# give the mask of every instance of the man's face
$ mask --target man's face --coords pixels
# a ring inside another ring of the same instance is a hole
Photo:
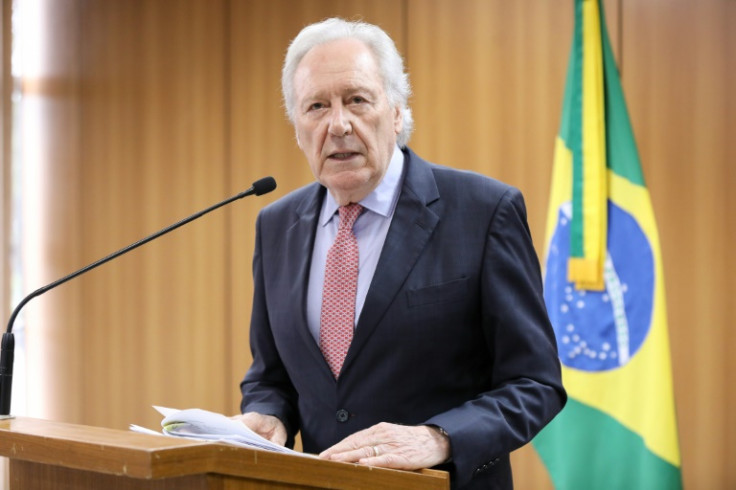
[[[314,47],[302,59],[294,75],[295,114],[294,121],[298,145],[305,154],[315,178],[327,188],[340,205],[357,202],[370,193],[380,182],[385,174],[402,125],[400,109],[389,105],[377,63],[369,48],[360,41],[353,39],[341,39]]]

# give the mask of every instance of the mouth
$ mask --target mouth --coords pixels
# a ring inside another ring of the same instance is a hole
[[[344,151],[346,152],[338,152],[332,153],[328,155],[328,158],[341,161],[348,160],[360,154],[356,152]]]

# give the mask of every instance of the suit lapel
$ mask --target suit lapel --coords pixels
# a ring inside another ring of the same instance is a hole
[[[406,174],[397,206],[358,323],[354,337],[343,366],[343,371],[347,370],[374,331],[391,303],[396,300],[401,288],[427,243],[441,218],[428,206],[439,199],[439,193],[429,165],[407,149],[405,160]]]
[[[293,306],[295,317],[301,319],[299,333],[307,349],[317,362],[323,363],[329,374],[329,368],[312,336],[308,326],[306,309],[310,267],[317,225],[325,189],[320,185],[315,183],[313,191],[308,194],[296,209],[297,219],[286,231],[286,241],[289,245],[285,256],[294,259],[293,267],[288,268],[288,272],[293,275],[292,287],[302,297]]]

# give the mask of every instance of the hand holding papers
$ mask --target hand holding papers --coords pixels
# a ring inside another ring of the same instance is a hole
[[[274,443],[260,436],[238,421],[227,417],[221,414],[199,409],[178,410],[164,407],[154,406],[156,410],[165,416],[161,423],[163,434],[176,437],[194,438],[226,443],[254,449],[258,449],[302,456],[313,456],[292,450]],[[130,429],[138,432],[157,433],[131,424]]]

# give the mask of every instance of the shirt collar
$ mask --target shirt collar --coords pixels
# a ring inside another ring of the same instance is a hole
[[[385,175],[382,180],[372,192],[359,202],[364,208],[384,217],[390,217],[395,209],[399,193],[404,164],[404,155],[396,145]],[[320,218],[320,226],[326,226],[335,214],[339,206],[328,190],[325,197]]]

